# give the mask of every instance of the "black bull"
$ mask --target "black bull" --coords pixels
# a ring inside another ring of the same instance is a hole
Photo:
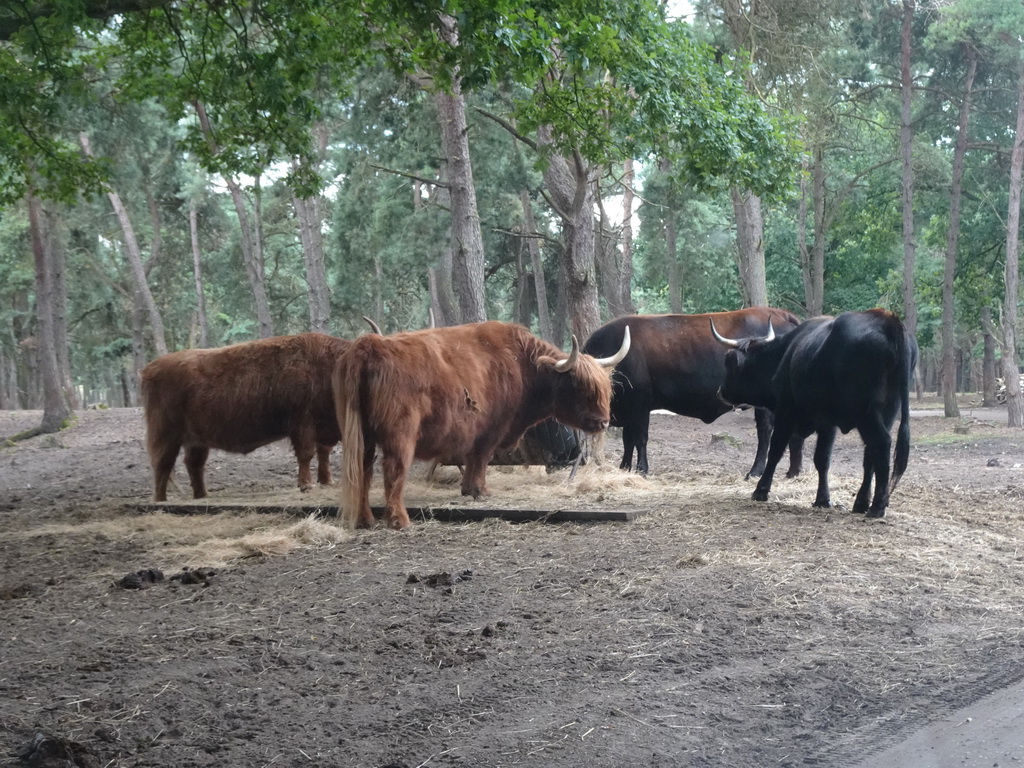
[[[645,315],[620,317],[605,324],[592,334],[583,347],[588,354],[602,356],[612,355],[622,341],[624,325],[629,325],[632,339],[630,352],[614,371],[611,425],[622,428],[624,451],[620,467],[631,471],[634,450],[637,457],[637,472],[646,475],[649,469],[647,449],[651,410],[663,409],[710,423],[731,410],[717,395],[725,373],[725,349],[713,338],[708,321],[712,318],[721,332],[736,337],[765,336],[770,322],[778,332],[783,333],[799,325],[799,318],[785,310],[756,307],[734,311],[688,315]],[[757,453],[747,477],[758,477],[764,470],[773,421],[770,411],[760,408],[754,410],[757,433]],[[794,477],[800,472],[802,460],[802,440],[796,438],[791,446],[791,461],[787,477]]]
[[[721,394],[726,401],[770,408],[775,414],[775,428],[763,474],[753,494],[753,500],[767,500],[773,475],[788,440],[794,435],[805,438],[815,431],[818,438],[813,460],[820,479],[814,507],[831,507],[827,475],[837,429],[845,434],[856,427],[864,443],[864,477],[851,511],[873,518],[883,517],[891,494],[907,466],[909,453],[909,389],[918,354],[917,344],[897,317],[888,311],[876,309],[807,320],[788,334],[775,338],[718,338],[729,348]],[[891,428],[898,413],[900,419],[890,478]]]

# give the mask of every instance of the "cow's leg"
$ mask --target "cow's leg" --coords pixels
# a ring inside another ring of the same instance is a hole
[[[330,444],[318,443],[316,448],[317,454],[317,480],[320,485],[332,485],[332,480],[330,457],[334,446]]]
[[[798,434],[794,434],[789,442],[790,465],[786,475],[787,479],[796,477],[801,473],[802,469],[803,452],[804,438],[799,436]]]
[[[154,478],[154,491],[153,500],[157,502],[167,501],[167,488],[180,448],[180,443],[175,442],[158,446],[150,445],[149,450]]]
[[[313,430],[309,428],[301,428],[293,432],[290,439],[298,464],[298,486],[301,491],[309,491],[313,486],[311,467],[311,461],[316,452],[316,445]]]
[[[857,493],[852,510],[853,514],[863,514],[868,511],[871,495],[872,485],[875,469],[872,455],[865,444],[863,459],[863,476],[862,483]]]
[[[774,426],[774,415],[765,408],[755,408],[754,415],[757,440],[757,447],[754,462],[744,479],[756,478],[761,476],[765,468],[766,459]]]
[[[892,441],[889,431],[882,422],[881,415],[876,413],[868,422],[857,428],[865,444],[865,479],[857,498],[859,503],[863,491],[867,518],[880,518],[884,516],[889,498],[890,454]],[[866,490],[864,486],[870,483],[869,462],[870,462],[875,485],[873,497],[870,508],[866,508],[867,497],[870,492],[870,485]]]
[[[628,470],[632,469],[631,463],[632,453],[635,447],[637,459],[637,473],[646,476],[649,470],[647,447],[649,437],[650,411],[642,411],[629,420],[629,426],[623,427],[624,456],[620,468]]]
[[[760,477],[764,470],[767,455],[774,426],[774,416],[771,411],[763,408],[755,408],[755,422],[757,438],[757,449],[753,465],[745,478]],[[789,442],[790,465],[785,477],[793,478],[799,475],[802,470],[802,454],[804,438],[794,433]]]
[[[786,449],[792,430],[789,424],[782,422],[777,422],[772,433],[764,470],[751,497],[754,501],[767,501],[776,468]]]
[[[205,483],[204,470],[209,453],[209,448],[203,444],[198,446],[186,446],[184,454],[184,462],[189,476],[194,498],[205,498],[207,494]]]
[[[362,465],[363,481],[361,487],[361,496],[358,502],[359,508],[355,524],[355,528],[370,528],[374,526],[375,520],[369,501],[369,491],[373,476],[373,469],[376,451],[376,444],[367,440],[364,446]]]
[[[403,500],[404,492],[404,485],[409,467],[413,459],[414,444],[410,441],[408,447],[402,446],[398,447],[394,450],[384,452],[382,459],[382,469],[384,484],[386,509],[384,521],[388,527],[398,530],[404,529],[410,525],[410,520]]]
[[[461,490],[462,495],[471,496],[476,499],[488,493],[486,486],[486,469],[497,447],[490,436],[484,436],[475,443],[471,451],[466,455]]]
[[[832,452],[838,429],[834,427],[827,427],[818,430],[816,444],[813,459],[815,467],[818,473],[818,485],[816,497],[813,507],[831,508],[830,491],[828,481],[828,474]]]
[[[635,438],[636,427],[631,423],[624,426],[622,430],[623,446],[623,454],[619,468],[628,471],[632,471],[634,450],[636,445],[636,436]]]

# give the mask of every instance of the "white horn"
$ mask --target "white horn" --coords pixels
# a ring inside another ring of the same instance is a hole
[[[595,358],[595,362],[599,365],[603,367],[609,368],[613,367],[623,360],[630,348],[631,344],[631,338],[629,326],[627,324],[624,328],[623,340],[619,350],[615,355],[605,358]]]
[[[372,332],[378,335],[383,335],[381,330],[377,323],[373,321],[370,317],[364,315],[363,319],[368,323],[372,330]]]
[[[577,363],[579,356],[579,346],[576,336],[572,335],[571,339],[572,343],[570,355],[566,360],[558,361],[555,365],[555,370],[561,373],[568,372],[574,369]]]
[[[763,340],[767,342],[775,339],[775,334],[773,326],[769,319],[768,330],[767,336]]]
[[[735,348],[739,346],[739,342],[733,339],[723,337],[717,330],[712,319],[710,319],[711,330],[715,339],[726,346]]]

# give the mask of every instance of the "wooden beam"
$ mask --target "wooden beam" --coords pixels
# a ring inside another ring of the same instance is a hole
[[[501,519],[516,523],[538,521],[554,523],[575,522],[597,523],[602,522],[629,522],[649,511],[644,509],[575,509],[534,510],[466,507],[408,507],[410,517],[422,520],[432,519],[444,522],[476,522],[487,519]],[[231,512],[283,513],[301,517],[313,514],[325,517],[338,517],[338,507],[330,505],[310,505],[198,502],[151,502],[133,505],[137,511],[146,513],[157,512],[184,515],[198,515]],[[373,507],[374,514],[379,518],[383,516],[384,507]]]

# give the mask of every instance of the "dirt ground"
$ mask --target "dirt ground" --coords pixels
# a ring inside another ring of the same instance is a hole
[[[295,532],[294,517],[256,513],[183,516],[138,511],[151,486],[139,410],[81,411],[75,427],[0,450],[0,765],[474,767],[840,766],[854,764],[913,730],[1024,676],[1024,433],[1006,428],[1004,414],[976,411],[951,421],[932,410],[914,417],[911,464],[883,522],[868,522],[841,509],[813,510],[814,479],[809,457],[801,479],[778,478],[768,504],[748,500],[754,484],[741,478],[754,456],[752,415],[729,414],[710,426],[675,416],[654,416],[650,449],[652,475],[646,480],[617,471],[621,442],[611,435],[605,464],[588,463],[574,479],[538,468],[490,469],[488,507],[630,509],[644,512],[630,523],[415,522],[408,531],[339,532],[331,521],[289,548],[266,545]],[[213,452],[207,472],[212,500],[335,504],[337,489],[298,494],[286,443],[241,456]],[[850,505],[860,477],[860,441],[849,435],[837,443],[832,474],[833,500]],[[409,505],[461,505],[455,469],[409,488]],[[39,423],[39,412],[2,412],[0,436]],[[181,468],[174,500],[188,500]],[[43,759],[48,748],[74,762]]]

